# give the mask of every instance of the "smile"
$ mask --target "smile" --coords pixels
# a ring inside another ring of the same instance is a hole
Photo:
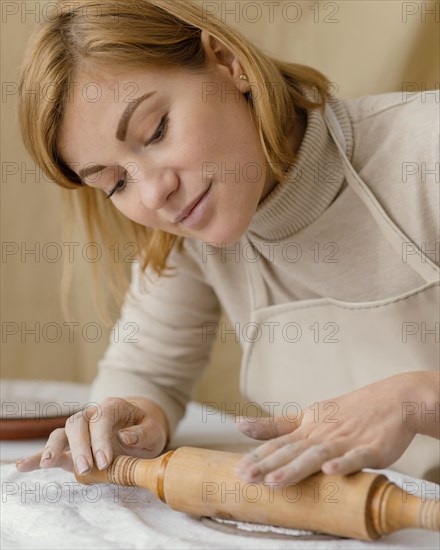
[[[187,215],[182,219],[180,221],[181,224],[190,227],[194,226],[202,220],[205,213],[209,197],[209,192],[213,183],[211,182],[208,188],[198,200]]]

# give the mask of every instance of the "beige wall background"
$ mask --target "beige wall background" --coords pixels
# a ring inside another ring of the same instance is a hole
[[[51,182],[47,181],[24,150],[19,133],[15,110],[17,98],[16,87],[18,69],[29,32],[45,13],[48,1],[4,2],[2,7],[1,60],[2,99],[1,108],[1,229],[2,251],[1,276],[1,374],[2,378],[49,379],[91,382],[95,375],[97,362],[107,346],[109,332],[99,319],[91,302],[89,261],[95,257],[96,250],[88,246],[80,231],[75,239],[76,245],[68,245],[62,238],[62,212],[58,188]],[[268,53],[286,60],[310,65],[322,71],[334,83],[340,97],[350,97],[411,89],[431,89],[439,87],[439,34],[440,2],[402,2],[397,0],[283,1],[217,1],[204,2],[205,8],[238,29]],[[199,384],[196,396],[198,400],[224,402],[230,407],[239,400],[238,379],[241,351],[231,336],[226,342],[216,340],[210,362]],[[74,312],[68,320],[62,317],[58,291],[60,284],[62,263],[66,256],[75,262],[73,293]],[[128,253],[121,250],[120,259]],[[231,327],[228,318],[221,319]]]

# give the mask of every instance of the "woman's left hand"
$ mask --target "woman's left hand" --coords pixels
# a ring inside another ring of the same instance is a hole
[[[403,406],[408,395],[410,379],[402,373],[364,387],[334,399],[319,402],[307,408],[296,422],[282,417],[256,419],[241,417],[237,420],[239,430],[250,437],[269,440],[244,456],[237,466],[236,474],[248,482],[261,482],[285,484],[299,481],[321,470],[326,474],[345,475],[366,468],[386,468],[400,458],[416,434],[416,425],[412,417],[405,418]]]

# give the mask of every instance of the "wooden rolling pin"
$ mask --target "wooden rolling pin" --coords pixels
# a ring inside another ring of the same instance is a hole
[[[118,456],[107,469],[100,471],[96,467],[85,475],[74,474],[79,482],[88,484],[98,482],[140,487],[150,490],[173,509],[197,516],[216,517],[283,527],[316,531],[344,537],[366,540],[373,540],[400,529],[417,528],[440,530],[440,503],[433,499],[426,499],[409,494],[390,482],[384,475],[365,472],[361,472],[344,476],[334,476],[317,473],[298,483],[281,488],[277,483],[249,483],[237,477],[233,470],[243,455],[233,453],[188,447],[182,447],[174,451],[170,451],[154,459],[141,459],[128,456]]]

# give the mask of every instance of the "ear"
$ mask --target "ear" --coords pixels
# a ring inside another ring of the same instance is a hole
[[[220,42],[213,36],[205,30],[202,30],[201,35],[201,41],[207,57],[209,64],[227,72],[228,77],[232,80],[239,90],[244,94],[250,90],[250,83],[239,78],[244,72],[244,71],[238,59],[229,48]]]

